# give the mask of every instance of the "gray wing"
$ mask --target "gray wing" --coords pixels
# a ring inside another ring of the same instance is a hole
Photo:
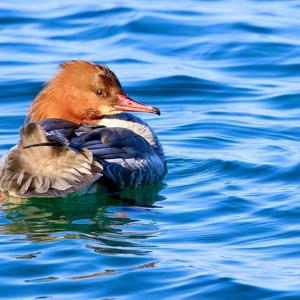
[[[65,196],[72,192],[76,192],[88,187],[102,176],[102,167],[99,163],[95,162],[91,153],[87,150],[75,151],[64,145],[49,143],[48,136],[40,125],[36,123],[28,123],[20,130],[21,139],[18,145],[12,148],[4,158],[0,161],[0,189],[14,195],[21,197],[31,197],[35,196],[42,197],[52,197]]]
[[[109,128],[105,127],[88,130],[82,128],[77,131],[79,136],[71,140],[69,145],[73,148],[78,149],[86,148],[93,153],[95,160],[99,162],[103,167],[103,176],[112,181],[120,188],[130,187],[131,188],[136,188],[159,181],[165,173],[165,164],[164,159],[146,140],[129,129],[121,128]]]

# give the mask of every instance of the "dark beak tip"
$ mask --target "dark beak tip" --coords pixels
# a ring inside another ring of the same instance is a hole
[[[154,113],[158,115],[159,117],[161,114],[161,113],[160,109],[159,109],[155,107],[154,108]]]

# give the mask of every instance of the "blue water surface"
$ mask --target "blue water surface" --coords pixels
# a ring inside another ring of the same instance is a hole
[[[76,59],[105,63],[118,75],[127,93],[133,98],[160,107],[162,116],[141,114],[158,133],[166,153],[169,171],[159,190],[139,192],[137,203],[129,203],[123,199],[99,195],[84,196],[71,199],[36,199],[2,204],[0,212],[0,299],[7,299],[275,299],[300,299],[300,2],[291,0],[216,0],[154,1],[122,0],[104,1],[88,0],[40,1],[2,0],[0,6],[0,155],[4,153],[18,141],[18,129],[22,124],[30,103],[48,78],[56,72],[57,65],[67,60]]]

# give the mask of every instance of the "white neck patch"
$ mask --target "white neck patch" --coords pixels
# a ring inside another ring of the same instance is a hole
[[[159,147],[158,139],[152,130],[150,126],[139,118],[131,114],[127,113],[121,113],[119,114],[111,115],[100,120],[98,124],[101,125],[108,127],[117,127],[129,129],[131,130],[142,137],[151,145],[155,147]]]

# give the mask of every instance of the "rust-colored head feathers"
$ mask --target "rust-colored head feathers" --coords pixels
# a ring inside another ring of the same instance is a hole
[[[159,114],[159,109],[139,103],[131,99],[125,94],[119,81],[115,74],[105,66],[83,61],[70,61],[61,65],[59,71],[47,84],[35,99],[29,111],[28,118],[29,121],[37,122],[49,118],[61,118],[78,124],[83,123],[94,123],[105,115],[113,114],[123,111],[141,111]]]

